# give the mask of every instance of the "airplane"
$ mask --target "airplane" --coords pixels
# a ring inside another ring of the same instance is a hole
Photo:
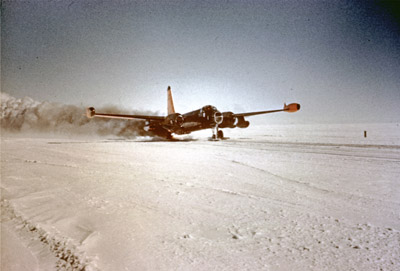
[[[218,111],[216,107],[209,105],[204,106],[200,109],[183,114],[177,113],[175,110],[170,86],[167,87],[167,104],[168,116],[134,115],[109,114],[101,113],[97,113],[94,107],[90,107],[86,109],[86,116],[89,118],[93,118],[132,119],[141,119],[146,121],[145,127],[147,131],[153,132],[155,135],[163,137],[169,140],[173,139],[172,134],[181,135],[204,129],[212,129],[212,140],[216,140],[225,139],[222,128],[247,128],[251,123],[244,118],[246,117],[277,112],[296,112],[301,108],[299,103],[284,104],[283,109],[241,113],[225,112]]]

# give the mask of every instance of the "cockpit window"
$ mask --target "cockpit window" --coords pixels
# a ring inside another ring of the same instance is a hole
[[[206,111],[216,111],[217,110],[216,107],[209,105],[207,105],[203,107],[203,110]]]

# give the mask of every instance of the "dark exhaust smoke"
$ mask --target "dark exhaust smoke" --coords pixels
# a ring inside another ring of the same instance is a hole
[[[72,105],[68,105],[52,102],[39,102],[27,97],[20,99],[15,98],[5,93],[1,93],[1,127],[2,133],[46,133],[73,136],[81,135],[96,136],[114,136],[126,138],[134,138],[138,136],[153,136],[144,130],[145,122],[141,120],[125,120],[97,118],[92,119],[88,119],[85,114],[86,108]],[[115,106],[106,106],[108,107],[98,108],[98,112],[107,113],[134,114],[156,115],[156,113],[148,112],[136,112],[124,110]]]

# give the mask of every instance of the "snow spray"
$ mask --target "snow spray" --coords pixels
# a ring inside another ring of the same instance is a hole
[[[144,130],[145,122],[141,120],[92,119],[88,119],[85,114],[85,107],[81,107],[46,101],[39,102],[27,97],[20,99],[13,97],[7,93],[1,92],[1,101],[0,116],[2,133],[49,133],[73,136],[82,135],[113,136],[128,138],[134,138],[138,136],[152,135]],[[151,114],[155,115],[155,113],[144,112],[131,112],[112,106],[98,108],[104,113],[117,111],[127,114]]]

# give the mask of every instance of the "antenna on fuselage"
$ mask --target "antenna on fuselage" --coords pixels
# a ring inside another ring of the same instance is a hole
[[[173,101],[172,95],[171,88],[172,87],[168,86],[167,93],[167,105],[168,115],[176,113],[175,112]]]

